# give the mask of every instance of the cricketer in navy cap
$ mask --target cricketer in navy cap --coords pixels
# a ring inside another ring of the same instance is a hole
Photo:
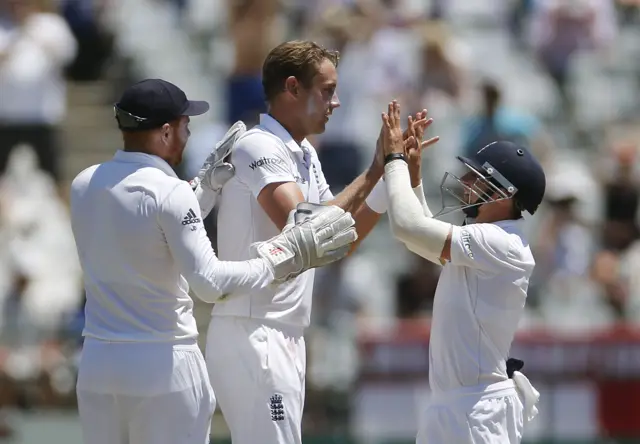
[[[190,116],[197,116],[206,113],[209,109],[209,104],[205,101],[196,101],[188,100],[186,94],[177,86],[167,81],[160,79],[146,79],[132,85],[125,90],[120,99],[114,106],[115,117],[119,128],[122,132],[126,151],[135,151],[146,152],[160,157],[173,167],[179,165],[190,134],[189,126]]]
[[[85,444],[201,444],[209,442],[211,420],[216,404],[204,357],[197,343],[198,333],[192,294],[204,302],[217,304],[252,291],[264,291],[275,282],[285,282],[312,268],[333,262],[347,255],[357,237],[352,216],[336,206],[302,203],[292,215],[294,222],[281,233],[251,246],[256,250],[237,261],[219,260],[211,245],[202,221],[212,208],[226,181],[233,177],[233,166],[224,160],[246,128],[242,122],[237,122],[215,146],[196,177],[189,183],[180,179],[172,168],[180,162],[188,137],[190,116],[202,114],[208,109],[207,103],[190,101],[178,87],[162,80],[145,80],[127,89],[114,109],[124,140],[124,149],[117,150],[112,159],[85,169],[73,179],[70,189],[71,224],[82,268],[86,298],[82,353],[79,361],[76,388],[80,421]]]
[[[116,118],[121,129],[128,131],[146,130],[160,127],[164,124],[178,119],[183,116],[196,116],[204,114],[209,110],[209,104],[205,101],[194,101],[188,100],[185,93],[177,86],[167,81],[160,79],[146,79],[134,84],[125,90],[119,102],[115,105],[116,111]]]

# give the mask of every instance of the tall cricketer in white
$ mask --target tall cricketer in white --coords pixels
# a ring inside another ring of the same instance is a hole
[[[179,164],[189,136],[189,116],[204,114],[210,106],[205,102],[189,101],[177,86],[159,79],[149,79],[129,87],[115,107],[116,120],[123,136],[124,149],[117,152],[112,160],[87,168],[74,179],[71,188],[72,227],[83,271],[86,294],[84,341],[77,384],[79,411],[85,444],[208,444],[211,416],[215,408],[215,397],[209,382],[204,359],[196,342],[198,334],[189,289],[207,303],[267,287],[273,282],[286,282],[308,269],[328,263],[345,256],[356,236],[352,217],[339,208],[301,204],[293,222],[287,229],[254,246],[254,259],[237,262],[218,261],[201,221],[213,207],[222,185],[234,175],[234,168],[223,159],[242,130],[242,125],[235,125],[205,163],[198,177],[190,183],[178,179],[172,168]]]
[[[412,185],[420,181],[420,131],[413,131],[409,122],[411,137],[403,141],[399,104],[392,102],[383,117],[385,180],[388,193],[389,215],[394,236],[412,251],[429,260],[443,265],[435,296],[431,327],[429,369],[430,400],[425,410],[419,413],[418,444],[458,443],[463,444],[520,443],[524,424],[536,415],[539,395],[522,373],[507,364],[510,348],[524,309],[529,281],[535,262],[523,232],[522,212],[535,213],[544,196],[546,180],[542,167],[526,149],[510,142],[500,141],[488,145],[469,158],[458,158],[468,172],[459,178],[447,172],[441,185],[442,192],[454,195],[468,218],[464,226],[455,226],[434,218],[424,198],[411,192]]]
[[[295,41],[281,44],[268,55],[263,67],[263,84],[270,112],[261,116],[260,123],[240,137],[230,158],[237,174],[223,188],[218,219],[218,243],[220,257],[226,260],[244,260],[251,257],[251,243],[269,238],[286,226],[289,212],[301,201],[336,205],[354,215],[359,242],[369,233],[384,211],[384,184],[380,179],[383,173],[381,144],[370,167],[338,195],[333,196],[326,181],[316,153],[306,136],[322,133],[330,117],[339,104],[336,92],[338,55],[311,42]],[[312,270],[287,283],[262,289],[252,289],[233,299],[215,304],[207,336],[206,357],[211,381],[234,444],[299,444],[305,393],[306,358],[304,332],[310,321],[314,275]]]

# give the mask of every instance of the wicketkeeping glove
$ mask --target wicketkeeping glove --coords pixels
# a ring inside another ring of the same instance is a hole
[[[315,204],[305,202],[298,205],[294,217],[295,225],[286,227],[282,233],[264,242],[255,243],[251,245],[251,254],[253,258],[263,258],[272,269],[275,277],[273,283],[280,284],[296,277],[307,270],[329,264],[343,258],[348,254],[351,244],[357,240],[357,234],[354,227],[355,222],[350,213],[346,213],[340,207]]]
[[[238,121],[229,129],[221,141],[218,142],[213,150],[206,159],[198,174],[190,183],[194,191],[199,202],[203,219],[207,217],[215,205],[224,185],[235,175],[235,169],[233,165],[227,161],[238,138],[246,132],[246,126],[242,121]]]

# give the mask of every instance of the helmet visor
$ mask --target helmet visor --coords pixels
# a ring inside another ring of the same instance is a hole
[[[465,171],[461,178],[450,172],[445,173],[440,185],[442,205],[441,210],[433,217],[439,217],[460,210],[502,200],[509,199],[517,192],[517,188],[507,180],[494,168],[490,164],[486,163],[480,167],[475,165],[463,158],[459,158],[464,166]]]

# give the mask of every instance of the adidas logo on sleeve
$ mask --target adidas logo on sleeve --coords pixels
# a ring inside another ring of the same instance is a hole
[[[184,217],[182,221],[182,225],[185,226],[201,222],[201,219],[197,217],[193,209],[189,209],[186,216]]]

